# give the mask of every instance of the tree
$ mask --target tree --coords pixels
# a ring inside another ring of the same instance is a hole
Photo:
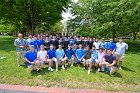
[[[1,0],[0,5],[0,19],[3,19],[5,22],[5,24],[11,24],[16,26],[19,31],[21,31],[25,29],[28,31],[30,31],[34,36],[35,32],[35,29],[38,27],[48,27],[48,28],[55,24],[58,21],[62,18],[61,15],[61,13],[68,4],[68,1],[70,0]]]
[[[138,0],[78,0],[80,1],[76,4],[72,4],[73,12],[74,15],[76,16],[75,19],[70,19],[72,20],[68,21],[78,25],[78,28],[76,25],[75,31],[76,31],[81,34],[83,33],[88,34],[95,37],[95,36],[102,37],[112,37],[114,38],[120,36],[125,36],[130,34],[133,33],[133,36],[135,40],[136,36],[140,30],[140,26],[139,28],[140,22],[140,1]],[[68,24],[68,26],[71,26],[71,24]]]

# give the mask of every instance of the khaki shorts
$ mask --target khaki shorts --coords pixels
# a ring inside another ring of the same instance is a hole
[[[124,61],[123,60],[125,56],[126,55],[121,55],[117,53],[115,53],[116,55],[116,60],[120,61]]]
[[[54,56],[53,58],[49,60],[57,62],[57,60]]]
[[[38,67],[36,62],[34,65],[28,65],[27,67],[31,70],[36,70]]]
[[[90,59],[85,59],[85,63],[88,64],[92,63],[92,60]]]
[[[46,62],[47,61],[41,61],[37,60],[36,62],[36,66],[37,65],[43,68],[44,68],[44,66]]]
[[[112,66],[110,68],[110,74],[112,74],[116,72],[117,68],[118,67]]]
[[[60,59],[56,59],[58,60],[58,64],[62,63],[61,62],[66,60],[66,58],[62,58]]]

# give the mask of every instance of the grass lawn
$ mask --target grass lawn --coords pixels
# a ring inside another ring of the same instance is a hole
[[[37,74],[36,72],[30,73],[29,69],[23,64],[23,66],[19,67],[17,66],[16,53],[15,48],[13,44],[15,37],[5,36],[0,36],[0,57],[7,57],[4,59],[0,59],[0,83],[3,84],[19,84],[33,86],[38,86],[55,87],[59,87],[78,88],[84,88],[102,90],[121,91],[139,91],[140,93],[140,41],[136,41],[134,42],[130,41],[128,42],[129,46],[129,51],[128,49],[123,65],[123,69],[125,70],[118,70],[115,74],[111,76],[106,73],[101,73],[94,71],[89,75],[88,75],[87,71],[83,71],[82,67],[76,66],[70,68],[66,70],[61,70],[61,68],[59,72],[48,72],[47,68],[49,67],[46,65],[41,74]]]

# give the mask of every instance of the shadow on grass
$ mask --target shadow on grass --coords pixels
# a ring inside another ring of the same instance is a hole
[[[137,72],[133,70],[126,67],[123,67],[121,68],[126,71]]]
[[[52,68],[54,69],[54,71],[50,71],[48,70],[48,66],[44,66],[46,67],[42,69],[40,73],[36,73],[38,72],[36,70],[32,72],[31,73],[32,76],[45,75],[47,74],[56,72],[55,69],[56,71],[55,67],[56,69],[55,64]],[[59,65],[58,70],[58,72],[62,70],[62,67],[61,69],[62,65]],[[47,64],[46,63],[46,65],[47,65]],[[26,68],[27,68],[27,67],[26,66]]]
[[[120,73],[116,72],[112,75],[109,76],[115,77],[122,78],[122,75]]]

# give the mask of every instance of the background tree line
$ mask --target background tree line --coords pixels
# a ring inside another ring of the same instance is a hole
[[[63,10],[64,12],[66,7],[67,9],[69,1],[71,0],[0,0],[0,31],[3,32],[14,31],[18,31],[22,33],[26,33],[26,32],[30,33],[34,35],[36,31],[49,31],[47,32],[58,30],[62,30],[60,21],[62,18],[61,14]]]
[[[111,37],[115,38],[119,36],[132,36],[134,40],[136,39],[137,35],[140,31],[140,0],[80,0],[76,3],[72,3],[71,5],[73,17],[74,15],[75,17],[71,19],[67,22],[67,27],[68,31],[80,34],[81,35],[87,35],[97,37]]]

